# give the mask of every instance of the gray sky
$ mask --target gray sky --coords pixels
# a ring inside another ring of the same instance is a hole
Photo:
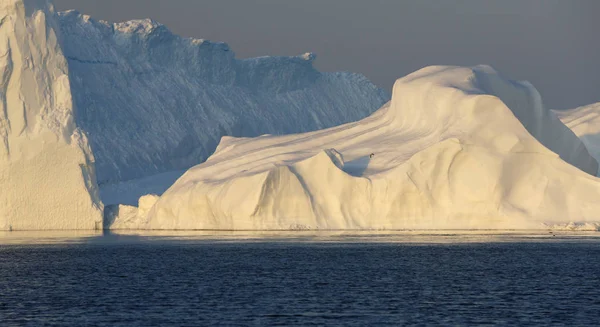
[[[422,67],[435,64],[472,65],[483,63],[490,64],[510,78],[530,80],[540,91],[547,106],[553,108],[569,108],[600,101],[600,12],[600,0],[415,0],[411,1],[377,0],[53,0],[58,10],[75,9],[99,19],[118,21],[150,17],[166,25],[177,34],[227,42],[240,58],[267,55],[295,55],[310,51],[319,55],[315,65],[322,71],[350,71],[363,73],[375,83],[390,91],[394,80]]]

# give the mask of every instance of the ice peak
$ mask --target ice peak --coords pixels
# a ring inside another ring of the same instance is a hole
[[[301,58],[307,61],[313,61],[315,60],[317,56],[316,54],[311,52],[307,52],[299,56]]]
[[[152,19],[146,18],[148,19],[144,19],[132,20],[128,21],[114,24],[115,30],[128,34],[149,34],[153,32],[158,29],[166,28],[164,25]]]
[[[61,12],[60,11],[59,16],[71,16],[80,17],[84,22],[88,22],[93,21],[93,18],[89,15],[83,14],[76,10],[66,10],[68,11]]]

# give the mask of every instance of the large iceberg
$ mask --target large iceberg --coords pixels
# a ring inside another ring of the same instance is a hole
[[[189,170],[161,197],[144,197],[140,209],[123,206],[114,212],[109,222],[112,228],[251,230],[308,229],[534,229],[573,221],[582,224],[600,221],[600,182],[595,176],[599,166],[576,135],[543,106],[539,93],[529,83],[506,80],[489,66],[463,67],[436,66],[422,69],[395,82],[391,101],[369,117],[357,122],[310,133],[282,136],[267,135],[255,138],[223,137],[214,155],[204,163]]]
[[[203,161],[213,153],[222,136],[257,136],[263,134],[277,135],[318,130],[361,119],[369,115],[389,100],[389,94],[378,88],[361,75],[350,73],[321,73],[312,66],[316,55],[309,53],[294,57],[264,57],[238,60],[227,44],[198,39],[180,37],[172,33],[164,26],[152,20],[138,20],[115,24],[96,20],[74,11],[60,13],[60,24],[63,37],[62,47],[68,60],[74,101],[78,109],[77,122],[88,134],[95,157],[99,184],[121,182],[176,170],[185,170]]]
[[[87,139],[75,122],[75,110],[72,99],[68,65],[60,45],[60,34],[52,6],[44,0],[31,1],[9,0],[0,0],[0,230],[63,229],[93,229],[102,228],[103,206],[98,196],[93,164],[94,160]]]

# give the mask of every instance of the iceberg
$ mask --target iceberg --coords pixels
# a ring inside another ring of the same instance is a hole
[[[539,229],[552,226],[594,226],[600,219],[600,184],[597,178],[598,164],[575,134],[550,111],[544,108],[539,94],[530,83],[507,80],[489,66],[462,67],[436,66],[424,68],[395,82],[391,101],[364,120],[318,131],[284,136],[266,135],[254,138],[223,137],[213,155],[205,162],[190,169],[160,197],[146,201],[143,210],[123,206],[124,218],[117,214],[112,219],[111,229],[129,224],[127,228],[156,229],[270,230],[313,229]]]
[[[72,97],[68,64],[60,45],[60,30],[51,4],[42,0],[32,1],[0,0],[0,212],[0,230],[102,229],[103,205],[99,198],[95,178],[94,159],[88,140],[74,118],[76,109]]]
[[[77,122],[88,135],[95,156],[98,181],[102,187],[174,171],[186,170],[202,162],[212,154],[222,136],[250,137],[265,134],[277,135],[313,131],[363,119],[389,100],[389,94],[375,86],[362,75],[350,73],[321,73],[312,66],[317,56],[311,53],[292,57],[263,57],[237,60],[232,50],[226,43],[176,36],[161,23],[148,19],[117,23],[99,21],[75,11],[69,11],[58,14],[63,40],[61,44],[68,61],[74,101],[78,109]]]

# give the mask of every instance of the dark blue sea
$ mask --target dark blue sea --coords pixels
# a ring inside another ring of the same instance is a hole
[[[449,326],[490,325],[513,326],[599,326],[600,320],[600,233],[562,233],[542,232],[535,234],[509,233],[369,233],[188,233],[172,235],[164,234],[37,234],[12,232],[0,234],[0,326],[360,326],[436,325]]]

